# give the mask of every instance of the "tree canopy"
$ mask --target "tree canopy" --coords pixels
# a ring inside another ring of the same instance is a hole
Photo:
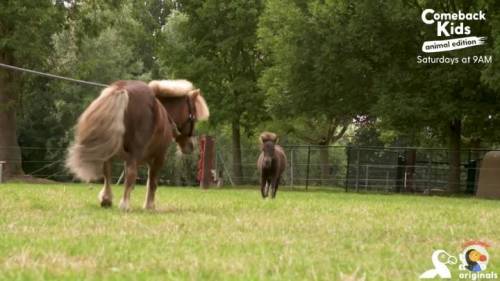
[[[241,147],[250,144],[258,131],[271,127],[291,141],[326,146],[339,142],[350,142],[345,134],[355,135],[355,143],[399,144],[406,146],[430,145],[450,148],[451,182],[459,181],[460,161],[459,150],[464,147],[478,148],[498,145],[500,119],[498,98],[500,94],[500,2],[492,0],[471,1],[461,0],[418,1],[276,0],[259,1],[227,0],[148,0],[142,1],[120,0],[102,0],[12,1],[0,2],[0,62],[40,70],[84,80],[106,83],[121,79],[189,79],[202,90],[211,108],[211,120],[201,128],[204,133],[217,135],[222,143],[231,143],[234,179],[243,178]],[[98,93],[99,88],[60,81],[0,69],[0,160],[8,159],[13,163],[40,158],[52,160],[62,158],[65,150],[51,151],[50,147],[66,148],[71,137],[73,125],[79,114]],[[421,51],[423,41],[436,40],[436,28],[421,22],[422,11],[431,8],[438,12],[481,11],[486,12],[486,21],[467,21],[474,35],[487,37],[485,45],[444,53],[426,54]],[[475,63],[419,63],[418,56],[434,58],[492,57],[491,61]],[[20,150],[17,143],[24,147],[46,147],[41,151]],[[18,164],[9,168],[10,174],[23,173]],[[325,149],[325,166],[330,161]],[[33,168],[26,162],[24,166],[30,172]],[[370,141],[361,140],[361,136],[369,136]]]

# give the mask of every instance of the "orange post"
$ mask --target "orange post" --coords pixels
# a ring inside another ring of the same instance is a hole
[[[215,170],[215,142],[214,138],[210,136],[202,135],[199,140],[200,156],[198,163],[198,179],[200,183],[200,187],[205,189],[209,187],[214,184],[214,180],[212,176],[213,173],[211,172]]]

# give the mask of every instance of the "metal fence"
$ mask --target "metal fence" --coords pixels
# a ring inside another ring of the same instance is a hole
[[[420,192],[432,189],[447,189],[449,184],[450,164],[449,166],[450,151],[446,149],[424,148],[403,148],[357,147],[346,147],[348,158],[345,189],[364,190],[381,190],[398,192],[405,191],[411,191]],[[460,151],[460,189],[467,193],[475,193],[481,160],[489,150],[474,150],[470,149]]]
[[[337,146],[328,146],[324,147],[316,146],[292,145],[283,145],[287,159],[287,167],[282,178],[282,185],[298,187],[313,186],[343,186],[345,181],[346,167],[345,165],[346,161],[345,147]],[[260,151],[258,147],[253,148],[245,148],[241,150],[242,160],[241,167],[242,173],[242,177],[235,177],[233,171],[236,167],[232,163],[232,150],[218,148],[217,153],[217,169],[221,169],[224,173],[225,182],[233,182],[246,185],[255,185],[259,183],[259,172],[257,169],[257,161]]]
[[[423,148],[378,147],[283,145],[287,158],[287,167],[282,179],[281,185],[298,188],[319,187],[341,187],[348,191],[375,191],[402,192],[406,191],[421,192],[432,189],[448,189],[449,163],[450,152],[446,149]],[[25,172],[36,177],[65,182],[75,181],[64,167],[65,148],[22,147],[23,165]],[[234,171],[236,167],[232,162],[232,150],[217,145],[215,172],[221,176],[225,185],[237,184],[248,185],[259,185],[259,173],[256,164],[260,151],[258,145],[241,149],[241,177],[236,177]],[[159,180],[162,185],[191,186],[198,185],[197,177],[198,151],[189,156],[179,156],[174,145],[171,145]],[[481,150],[461,150],[461,190],[468,193],[474,193],[477,184],[480,162],[486,152],[492,149]],[[113,178],[117,181],[123,169],[123,163],[114,161]],[[145,183],[147,176],[146,168],[139,170],[138,183]]]
[[[450,151],[446,149],[426,148],[382,147],[326,146],[283,145],[287,156],[287,168],[283,176],[281,184],[287,186],[302,188],[306,188],[310,186],[335,187],[341,187],[348,191],[422,192],[426,190],[440,189],[444,190],[448,188],[448,184],[450,169],[449,161]],[[256,167],[256,163],[260,150],[256,147],[254,148],[241,150],[242,158],[242,176],[238,178],[233,176],[232,150],[218,149],[217,158],[217,169],[223,169],[226,178],[240,184],[254,185],[259,183],[259,173]],[[461,150],[460,179],[460,187],[463,192],[474,193],[476,189],[481,159],[490,149],[471,150]]]

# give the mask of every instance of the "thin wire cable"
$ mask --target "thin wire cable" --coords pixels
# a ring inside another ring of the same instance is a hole
[[[19,67],[14,66],[6,64],[0,63],[0,67],[1,67],[12,70],[20,71],[47,77],[74,82],[78,83],[83,84],[100,87],[105,87],[109,86],[109,85],[96,82],[88,81],[81,80],[52,74],[38,71]]]
[[[36,174],[36,173],[41,171],[47,168],[63,161],[64,160],[58,160],[60,161],[55,161],[38,169],[30,173],[33,175]]]

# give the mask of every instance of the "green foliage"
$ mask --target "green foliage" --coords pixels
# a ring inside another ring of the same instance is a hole
[[[167,77],[187,78],[195,82],[203,91],[207,101],[211,106],[212,111],[210,122],[213,126],[234,122],[241,123],[245,129],[251,130],[266,116],[262,105],[265,98],[256,87],[260,64],[259,55],[255,47],[256,37],[255,32],[261,7],[261,1],[179,1],[180,10],[169,15],[163,34],[165,38],[159,56]]]
[[[53,51],[47,59],[50,72],[83,80],[107,83],[122,79],[149,79],[150,75],[144,68],[139,55],[135,51],[131,34],[135,27],[141,25],[132,17],[130,6],[120,6],[118,10],[111,10],[90,4],[86,5],[82,3],[78,8],[79,17],[67,21],[66,29],[52,35],[52,41]],[[72,129],[78,117],[85,108],[99,93],[101,89],[97,87],[78,84],[70,82],[36,77],[32,77],[31,81],[26,85],[23,97],[24,110],[20,119],[20,143],[25,146],[45,147],[49,148],[32,151],[24,151],[23,155],[27,164],[32,159],[38,161],[53,161],[63,159],[65,155],[65,148],[72,139]],[[63,162],[46,170],[44,174],[52,174],[60,170]],[[28,172],[40,168],[40,163],[24,165]]]
[[[362,1],[354,4],[346,1],[318,1],[296,2],[273,0],[266,2],[266,8],[262,14],[258,29],[259,45],[267,66],[259,81],[260,87],[267,92],[269,108],[280,118],[293,116],[306,121],[305,127],[299,124],[296,129],[301,136],[314,131],[320,136],[312,139],[302,138],[309,142],[320,143],[323,138],[329,143],[338,139],[330,131],[336,132],[341,135],[354,118],[367,113],[376,96],[372,88],[372,81],[377,59],[383,59],[382,55],[374,59],[373,54],[383,38],[371,27],[378,19],[379,4],[372,1]]]
[[[491,36],[489,39],[492,43],[491,51],[488,53],[494,57],[493,63],[489,65],[483,70],[482,75],[483,82],[489,87],[495,91],[500,92],[500,28],[500,3],[491,1],[488,18],[491,30]]]
[[[254,146],[255,133],[268,129],[278,132],[287,143],[304,142],[318,144],[344,143],[343,132],[361,129],[360,133],[351,132],[359,143],[363,143],[362,137],[367,137],[366,143],[442,146],[448,138],[450,121],[462,121],[462,140],[469,144],[482,142],[486,146],[498,143],[500,76],[500,4],[493,0],[416,1],[276,0],[261,1],[197,0],[155,0],[29,1],[4,0],[0,4],[0,51],[2,61],[80,79],[106,83],[121,79],[161,79],[184,78],[191,80],[202,90],[211,109],[211,121],[200,126],[199,132],[215,135],[227,147],[234,132],[241,126],[244,146]],[[15,78],[8,86],[12,93],[21,93],[19,108],[19,141],[23,146],[46,147],[65,147],[71,139],[71,128],[85,107],[99,92],[98,88],[17,73],[10,72]],[[454,52],[453,56],[493,55],[493,64],[428,65],[415,63],[423,41],[435,38],[435,29],[423,24],[420,19],[421,8],[434,8],[439,11],[470,10],[487,10],[487,22],[471,23],[481,36],[488,36],[488,45]],[[44,149],[40,152],[23,151],[25,160],[50,160],[63,158],[64,151],[51,151]],[[367,130],[351,123],[367,118],[375,122]],[[14,108],[16,99],[0,105],[1,109]]]
[[[45,57],[51,52],[50,43],[51,35],[59,29],[63,19],[62,7],[59,5],[54,5],[53,1],[49,0],[32,1],[26,0],[2,0],[0,4],[0,60],[6,62],[22,65],[28,67],[38,67],[43,66]]]
[[[421,23],[420,18],[422,7],[450,11],[459,10],[490,10],[485,2],[455,1],[427,1],[422,1],[420,6],[416,6],[412,3],[402,4],[388,9],[385,18],[390,25],[380,27],[390,32],[394,36],[385,42],[385,51],[393,54],[386,67],[382,68],[375,82],[374,86],[380,94],[372,113],[381,118],[383,124],[398,131],[400,135],[410,144],[416,145],[425,142],[426,134],[432,138],[437,137],[441,143],[448,138],[448,128],[451,121],[456,120],[462,120],[464,128],[463,133],[468,137],[491,138],[494,130],[481,130],[485,127],[490,128],[499,121],[496,117],[499,108],[497,104],[491,102],[498,98],[499,92],[490,90],[481,82],[481,76],[483,72],[487,73],[487,67],[483,64],[417,64],[415,52],[419,50],[423,41],[435,38],[435,28],[431,28]],[[491,52],[491,46],[487,46],[454,51],[452,55],[457,57],[487,54]],[[484,22],[481,27],[473,26],[473,30],[481,30],[481,34],[490,37],[494,34]],[[398,36],[401,34],[414,34],[419,36]],[[434,57],[443,55],[439,54]]]

